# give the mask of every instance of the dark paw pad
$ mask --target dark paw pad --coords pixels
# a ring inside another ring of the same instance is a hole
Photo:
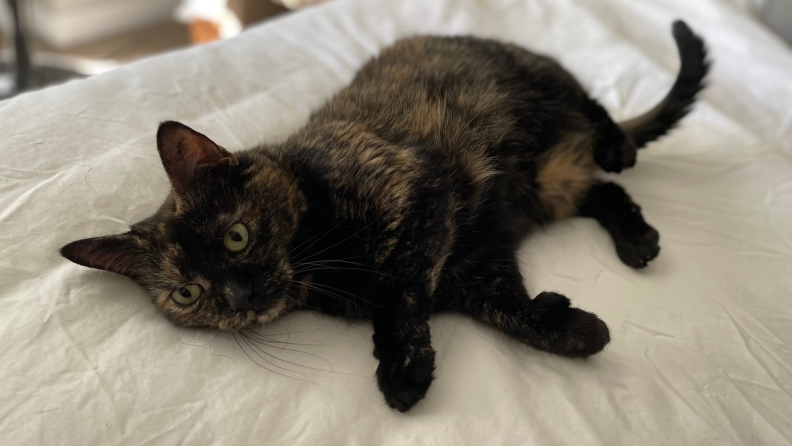
[[[399,358],[390,358],[382,359],[376,373],[379,387],[383,394],[386,402],[389,406],[402,412],[406,412],[424,397],[432,381],[433,377],[435,352],[430,349],[424,349],[420,356],[409,358],[405,357]]]
[[[643,268],[647,266],[647,263],[656,257],[660,250],[659,243],[659,233],[649,225],[644,223],[641,229],[614,234],[614,239],[618,256],[626,264],[634,268]]]
[[[535,327],[537,342],[532,345],[548,352],[568,357],[579,358],[588,357],[601,351],[610,341],[609,330],[606,324],[594,314],[577,308],[570,307],[570,302],[565,296],[550,292],[543,292],[534,299],[538,320]]]

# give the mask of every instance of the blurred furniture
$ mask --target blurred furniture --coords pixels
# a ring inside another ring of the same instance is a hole
[[[10,93],[14,93],[27,89],[31,82],[30,76],[31,72],[30,54],[27,39],[26,30],[21,19],[18,0],[7,0],[12,26],[13,51],[14,55],[13,84],[13,88]]]
[[[212,21],[200,20],[183,25],[172,20],[178,0],[164,0],[149,8],[147,1],[103,0],[0,0],[0,21],[7,25],[4,48],[0,62],[0,99],[11,96],[23,91],[57,83],[73,78],[101,73],[133,60],[187,46],[212,41],[222,37],[218,25]],[[228,0],[228,7],[238,19],[241,27],[289,11],[269,0]]]
[[[10,82],[5,82],[0,93],[0,99],[16,95],[29,89],[39,87],[77,77],[81,74],[71,69],[64,63],[57,66],[39,60],[34,62],[30,51],[30,35],[26,13],[25,3],[18,0],[6,0],[11,28],[10,36],[12,41],[11,50],[11,59],[2,63],[0,67],[10,78]]]
[[[174,9],[180,0],[33,0],[31,4],[35,18],[35,33],[44,42],[54,48],[68,48],[105,38],[115,36],[170,20]]]

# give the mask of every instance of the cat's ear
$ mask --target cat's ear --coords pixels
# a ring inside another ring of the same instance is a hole
[[[157,147],[165,169],[176,192],[182,194],[191,190],[195,181],[214,168],[223,167],[229,168],[238,165],[238,160],[234,155],[216,144],[207,137],[180,123],[173,121],[167,121],[160,124],[157,134]]]
[[[134,279],[140,273],[141,259],[138,246],[134,240],[135,236],[129,232],[123,234],[110,236],[91,238],[75,241],[64,246],[60,251],[62,256],[73,262],[83,266],[100,269],[124,275]]]

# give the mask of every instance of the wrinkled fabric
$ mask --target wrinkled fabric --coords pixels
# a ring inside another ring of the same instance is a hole
[[[737,3],[715,0],[391,0],[334,1],[259,26],[233,39],[148,59],[112,72],[0,102],[0,445],[143,445],[147,444],[400,445],[787,445],[792,439],[792,52]],[[209,330],[182,330],[166,322],[139,287],[124,277],[80,267],[61,258],[56,251],[71,240],[120,232],[154,212],[170,188],[155,147],[156,124],[167,119],[183,121],[232,151],[283,139],[305,123],[310,114],[347,83],[365,61],[398,38],[421,33],[469,34],[509,41],[556,57],[618,120],[636,116],[656,104],[671,86],[679,64],[669,25],[683,17],[707,42],[713,64],[709,83],[693,113],[674,132],[640,152],[636,168],[610,178],[625,186],[661,235],[662,253],[647,269],[636,271],[620,263],[608,234],[593,221],[572,218],[532,234],[520,251],[521,263],[529,291],[557,290],[569,296],[575,305],[599,314],[611,328],[612,343],[594,360],[569,360],[534,351],[460,315],[443,315],[430,322],[437,355],[436,379],[424,400],[404,415],[387,408],[375,384],[370,327],[309,313],[292,314],[248,339]]]

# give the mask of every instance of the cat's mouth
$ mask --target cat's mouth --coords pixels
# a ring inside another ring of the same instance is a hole
[[[257,293],[253,288],[246,288],[241,296],[238,294],[230,295],[227,300],[232,309],[239,314],[243,314],[247,316],[251,319],[251,323],[265,323],[275,319],[286,311],[288,298],[284,296],[278,296],[268,293]]]
[[[273,280],[272,275],[254,275],[252,280],[243,278],[227,279],[223,294],[228,305],[228,318],[236,320],[235,327],[243,324],[250,325],[266,323],[275,319],[287,311],[289,298],[286,294],[287,290],[281,288],[277,282]]]
[[[216,327],[225,330],[239,330],[262,324],[269,323],[285,313],[288,309],[287,298],[277,299],[265,303],[266,308],[260,309],[249,308],[234,310],[225,314],[221,319]]]

